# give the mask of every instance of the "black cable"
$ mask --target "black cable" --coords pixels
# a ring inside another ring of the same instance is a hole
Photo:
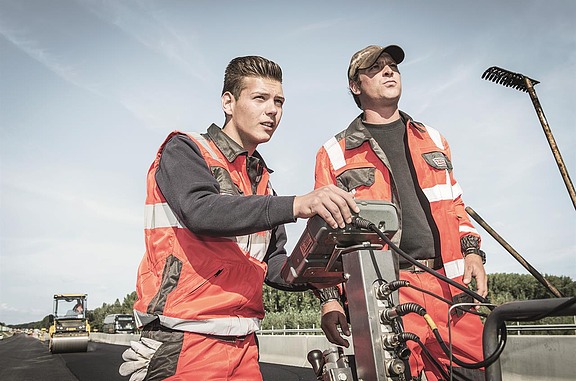
[[[363,218],[355,216],[351,223],[357,227],[372,230],[393,250],[409,262],[419,268],[431,274],[464,292],[483,303],[490,304],[489,300],[432,269],[428,268],[412,258],[397,246],[382,232],[378,228],[375,224]],[[470,369],[477,369],[482,367],[486,367],[497,361],[505,347],[507,335],[506,325],[503,323],[500,328],[500,341],[495,351],[482,361],[475,363],[467,363],[455,357],[447,347],[436,327],[432,330],[436,339],[447,356],[451,358],[459,366]],[[496,308],[495,307],[487,306],[490,309]],[[562,306],[568,304],[564,302]]]
[[[501,339],[498,346],[494,352],[482,361],[475,363],[468,363],[461,360],[451,353],[450,349],[446,345],[439,332],[437,328],[433,329],[433,333],[436,339],[447,356],[453,360],[456,364],[464,368],[471,369],[478,369],[482,367],[487,367],[493,363],[498,360],[505,346],[507,338],[507,332],[506,325],[503,323],[500,327],[500,337]]]
[[[467,363],[455,357],[445,343],[431,317],[427,313],[425,308],[417,304],[418,303],[409,302],[391,308],[384,311],[382,315],[383,318],[390,321],[399,316],[403,316],[409,313],[416,313],[421,316],[426,320],[436,339],[447,356],[453,360],[458,365],[465,368],[476,369],[490,365],[498,359],[502,352],[505,346],[507,335],[506,325],[502,324],[500,328],[501,340],[497,349],[487,358],[480,362],[474,363]]]
[[[438,370],[447,381],[450,378],[448,374],[441,364],[437,360],[437,359],[432,356],[427,347],[422,342],[416,334],[409,332],[403,332],[399,333],[397,337],[400,342],[405,342],[409,340],[416,342],[420,347],[422,351],[428,359]]]
[[[373,231],[388,244],[388,246],[405,259],[412,264],[431,274],[466,293],[482,303],[489,304],[489,300],[483,297],[464,286],[431,269],[415,260],[405,253],[390,240],[385,234],[380,231],[374,223],[360,217],[354,217],[352,223],[356,226],[360,228],[368,229]],[[504,349],[506,343],[507,335],[506,325],[503,323],[500,328],[500,341],[495,351],[482,361],[475,363],[468,363],[461,360],[454,356],[446,345],[436,327],[432,330],[436,339],[447,356],[459,366],[470,369],[477,369],[488,366],[497,361]],[[408,311],[415,312],[420,314],[420,311]],[[494,307],[487,306],[492,310]]]
[[[423,317],[426,313],[426,311],[423,307],[416,303],[409,302],[407,303],[403,303],[391,308],[387,309],[383,311],[383,316],[386,320],[391,321],[399,316],[403,316],[409,313],[415,313]]]
[[[380,287],[384,287],[387,291],[389,293],[393,292],[401,288],[401,287],[405,287],[410,285],[410,282],[406,280],[393,280],[384,284]]]
[[[426,294],[431,296],[447,304],[447,305],[454,306],[455,304],[454,302],[432,292],[416,286],[412,285],[409,281],[405,280],[394,280],[384,284],[379,287],[382,289],[383,294],[388,295],[393,292],[403,287],[409,287]],[[457,306],[456,309],[486,318],[488,315],[484,313],[477,311],[474,309],[467,309],[461,306]]]
[[[475,292],[430,268],[421,264],[412,258],[397,246],[382,232],[378,228],[375,224],[363,218],[354,216],[351,223],[357,227],[371,230],[375,232],[383,241],[387,243],[390,248],[409,262],[419,268],[433,275],[449,284],[473,297],[475,299],[486,304],[490,304],[489,300],[481,296]],[[493,307],[487,307],[493,309]]]
[[[413,285],[408,282],[406,286],[414,289],[418,291],[429,295],[451,306],[453,306],[456,304],[451,301],[429,291]],[[484,313],[476,311],[477,310],[471,309],[469,310],[463,307],[459,306],[458,305],[457,309],[479,316],[486,318],[488,315]]]

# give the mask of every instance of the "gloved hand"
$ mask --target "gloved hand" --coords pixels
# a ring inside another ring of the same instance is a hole
[[[349,336],[351,335],[350,329],[343,308],[339,302],[335,300],[331,300],[321,306],[321,327],[329,341],[334,344],[348,348],[350,342],[341,336],[338,330],[338,326],[340,326],[344,335]]]
[[[119,373],[123,376],[127,376],[131,374],[129,381],[142,381],[146,376],[149,363],[154,354],[163,343],[149,338],[142,337],[139,341],[131,341],[129,346],[132,346],[123,353],[122,358],[126,361],[119,367]]]

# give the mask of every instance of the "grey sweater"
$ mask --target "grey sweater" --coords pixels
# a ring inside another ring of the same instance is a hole
[[[294,222],[293,209],[294,196],[245,195],[241,196],[220,195],[220,185],[212,174],[198,147],[188,136],[180,134],[173,137],[168,141],[162,151],[159,166],[155,175],[158,186],[168,204],[183,225],[195,234],[215,236],[231,236],[244,235],[266,230],[273,230],[272,239],[265,260],[268,264],[266,283],[277,288],[294,290],[308,288],[301,285],[295,286],[285,284],[280,275],[280,270],[286,259],[285,245],[287,241],[284,223]],[[226,157],[231,158],[248,153],[228,137],[217,126],[212,125],[208,131],[208,135],[223,150]],[[265,165],[256,151],[255,156]]]

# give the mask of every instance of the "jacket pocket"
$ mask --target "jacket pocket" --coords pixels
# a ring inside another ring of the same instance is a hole
[[[451,171],[453,168],[451,161],[443,152],[437,151],[430,152],[424,153],[421,155],[428,165],[437,170],[446,170]]]
[[[375,181],[375,167],[363,167],[359,168],[354,168],[346,170],[336,177],[336,184],[338,187],[347,191],[351,191],[361,186],[365,186],[368,187],[373,185]]]
[[[170,298],[171,303],[177,303],[188,298],[192,295],[198,292],[205,286],[219,276],[224,271],[223,267],[212,271],[208,273],[207,277],[202,277],[196,274],[193,278],[183,279],[183,282],[187,283],[185,286],[180,288],[173,293]]]

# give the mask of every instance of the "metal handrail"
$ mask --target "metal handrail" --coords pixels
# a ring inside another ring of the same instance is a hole
[[[518,331],[548,331],[571,330],[576,330],[576,324],[550,324],[546,325],[507,325],[507,332]]]
[[[319,328],[296,328],[292,329],[286,328],[280,329],[268,329],[260,330],[256,333],[261,334],[272,334],[270,335],[279,334],[308,334],[321,335],[325,333]]]
[[[576,324],[572,323],[573,324],[552,324],[530,325],[507,325],[507,332],[530,331],[552,331],[571,330],[576,331]],[[263,335],[281,335],[290,334],[303,335],[307,334],[322,335],[325,333],[319,328],[284,328],[280,329],[266,329],[258,331],[257,333]]]

